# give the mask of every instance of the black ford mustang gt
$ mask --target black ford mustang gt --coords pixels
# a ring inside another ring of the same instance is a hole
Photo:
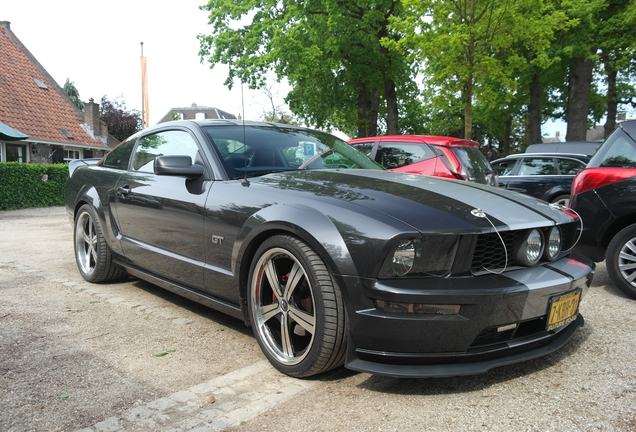
[[[266,357],[278,370],[295,377],[309,376],[343,365],[354,370],[399,377],[445,376],[480,373],[496,366],[518,362],[550,353],[565,344],[584,321],[577,308],[592,279],[593,268],[569,255],[578,237],[579,220],[565,210],[529,197],[478,184],[384,171],[367,157],[331,135],[302,128],[263,123],[228,121],[182,121],[162,124],[146,129],[120,144],[103,159],[71,162],[65,202],[74,226],[75,255],[80,273],[89,282],[103,282],[130,274],[242,319],[251,326]]]

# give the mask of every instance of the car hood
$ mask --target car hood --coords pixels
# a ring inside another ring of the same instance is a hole
[[[362,170],[313,170],[272,174],[252,180],[253,187],[270,186],[285,193],[285,202],[315,206],[318,201],[343,207],[361,206],[394,218],[423,233],[444,230],[469,233],[497,230],[520,229],[553,225],[573,221],[571,216],[545,202],[520,194],[493,187],[462,181],[449,180],[419,175],[384,171]]]

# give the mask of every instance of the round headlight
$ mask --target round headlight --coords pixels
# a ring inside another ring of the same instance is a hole
[[[402,276],[406,274],[412,270],[415,260],[415,247],[413,241],[408,240],[402,242],[396,249],[394,253],[392,262],[393,266],[393,270],[397,276]]]
[[[539,229],[532,229],[517,244],[515,249],[515,259],[517,263],[526,266],[531,266],[536,264],[540,259],[543,253],[544,247],[543,235]]]
[[[556,260],[561,250],[561,242],[562,244],[561,232],[558,227],[555,226],[550,229],[544,254],[544,258],[547,260],[552,261]]]

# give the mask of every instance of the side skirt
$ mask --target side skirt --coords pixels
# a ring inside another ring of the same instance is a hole
[[[115,264],[123,268],[129,274],[159,286],[181,296],[244,321],[244,314],[240,307],[236,305],[213,297],[196,290],[180,285],[168,280],[161,278],[116,259]]]

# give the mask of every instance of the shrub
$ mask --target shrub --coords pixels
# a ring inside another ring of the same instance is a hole
[[[0,162],[0,210],[12,210],[24,208],[58,206],[64,205],[64,193],[66,181],[68,174],[68,166],[64,164],[30,164],[14,162]]]

